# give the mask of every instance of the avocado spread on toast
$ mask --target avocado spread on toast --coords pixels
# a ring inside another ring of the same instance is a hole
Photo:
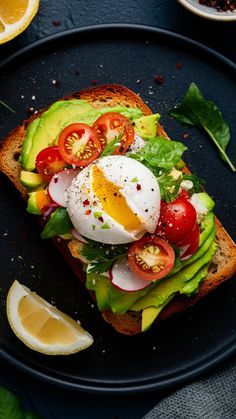
[[[142,311],[142,331],[147,330],[156,319],[161,311],[177,293],[190,296],[196,293],[202,280],[207,276],[209,263],[216,252],[214,216],[212,210],[214,203],[205,192],[201,192],[205,207],[209,206],[207,213],[203,216],[200,226],[200,236],[198,249],[193,255],[185,260],[180,260],[177,251],[174,265],[170,273],[160,281],[155,281],[147,287],[133,292],[124,291],[114,286],[107,274],[87,271],[86,276],[86,288],[95,292],[98,307],[101,311],[109,309],[114,313],[125,313],[129,311]],[[22,182],[30,191],[29,196],[28,211],[34,214],[40,214],[41,210],[37,203],[38,198],[42,199],[36,191],[40,188],[39,175],[35,173],[35,159],[39,152],[49,146],[57,144],[59,135],[64,128],[71,124],[80,123],[91,125],[101,116],[109,112],[114,112],[122,114],[132,122],[136,133],[146,141],[156,136],[157,124],[160,118],[159,114],[144,116],[142,111],[137,108],[117,106],[113,107],[95,108],[85,100],[73,100],[55,102],[51,107],[40,116],[34,119],[27,129],[21,153],[20,162],[23,169]],[[183,162],[178,156],[176,167],[181,163],[181,167],[185,166]],[[167,189],[173,192],[173,183],[170,182]],[[160,185],[163,178],[160,174]],[[162,172],[165,173],[165,165]]]

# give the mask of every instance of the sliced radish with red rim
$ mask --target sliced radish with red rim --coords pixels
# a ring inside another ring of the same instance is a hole
[[[64,169],[53,176],[48,186],[48,192],[52,200],[59,205],[63,207],[67,207],[67,192],[73,180],[78,174],[80,170],[78,168],[77,170],[71,169]]]
[[[109,273],[110,275],[110,279],[113,285],[118,288],[125,291],[130,292],[137,291],[145,288],[149,286],[154,281],[148,281],[143,279],[138,276],[131,270],[127,260],[127,258],[119,258],[114,264],[112,268]]]

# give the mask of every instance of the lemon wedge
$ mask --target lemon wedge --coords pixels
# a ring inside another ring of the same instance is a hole
[[[11,327],[16,336],[27,346],[32,349],[39,352],[50,355],[69,355],[80,351],[88,347],[93,343],[93,339],[91,335],[81,327],[79,323],[50,304],[45,300],[29,289],[15,280],[8,293],[6,307],[8,320]]]
[[[12,39],[25,30],[29,25],[37,12],[39,5],[39,0],[1,0],[0,3],[0,45]]]

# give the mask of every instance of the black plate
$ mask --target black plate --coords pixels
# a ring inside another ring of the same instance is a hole
[[[86,292],[50,242],[40,240],[36,219],[25,212],[25,206],[17,192],[7,179],[1,174],[1,255],[0,259],[1,285],[1,313],[0,353],[6,360],[38,377],[76,389],[112,393],[133,392],[164,388],[191,378],[212,367],[235,351],[236,343],[235,308],[236,283],[231,279],[217,291],[191,309],[139,336],[127,337],[118,334],[104,322]],[[21,51],[0,66],[1,73],[0,86],[1,98],[17,111],[15,115],[1,108],[0,121],[1,136],[5,135],[27,115],[27,108],[32,106],[36,109],[51,103],[61,96],[88,86],[96,80],[98,84],[114,82],[124,84],[140,94],[153,110],[162,113],[162,122],[173,139],[183,140],[189,148],[185,158],[191,170],[205,179],[208,191],[216,198],[216,212],[232,236],[236,231],[235,202],[235,180],[232,173],[219,157],[215,149],[202,133],[194,129],[185,129],[168,117],[168,110],[180,100],[191,81],[195,81],[206,96],[218,104],[231,125],[232,137],[236,138],[235,91],[236,66],[212,50],[183,37],[163,30],[132,25],[106,25],[75,30],[60,34],[41,41]],[[80,319],[83,325],[94,336],[95,344],[85,351],[69,357],[47,357],[27,349],[13,334],[7,322],[5,311],[5,301],[8,289],[15,277],[72,316]],[[236,150],[236,142],[231,141],[228,151],[232,157]],[[164,76],[164,84],[157,84],[153,77],[159,74]],[[182,137],[187,131],[191,134],[186,140]],[[53,84],[54,79],[60,83]]]

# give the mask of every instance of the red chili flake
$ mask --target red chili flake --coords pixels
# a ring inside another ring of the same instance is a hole
[[[164,75],[163,74],[159,74],[155,76],[154,75],[154,79],[157,84],[163,84],[164,80]]]
[[[104,220],[102,216],[101,216],[97,218],[99,219],[98,220],[102,222],[104,222]]]
[[[95,85],[99,82],[95,79],[93,79],[92,81],[91,79],[91,84],[94,85]]]
[[[61,21],[56,19],[54,20],[52,20],[52,25],[56,27],[62,26],[61,25]]]
[[[136,188],[138,191],[141,190],[141,186],[142,185],[138,184],[137,183]]]
[[[176,69],[180,70],[181,68],[182,70],[182,63],[178,62],[176,64]]]
[[[88,206],[90,203],[88,199],[85,199],[83,202],[84,207],[85,206]]]
[[[91,210],[86,210],[85,213],[85,215],[89,215],[91,212]]]

